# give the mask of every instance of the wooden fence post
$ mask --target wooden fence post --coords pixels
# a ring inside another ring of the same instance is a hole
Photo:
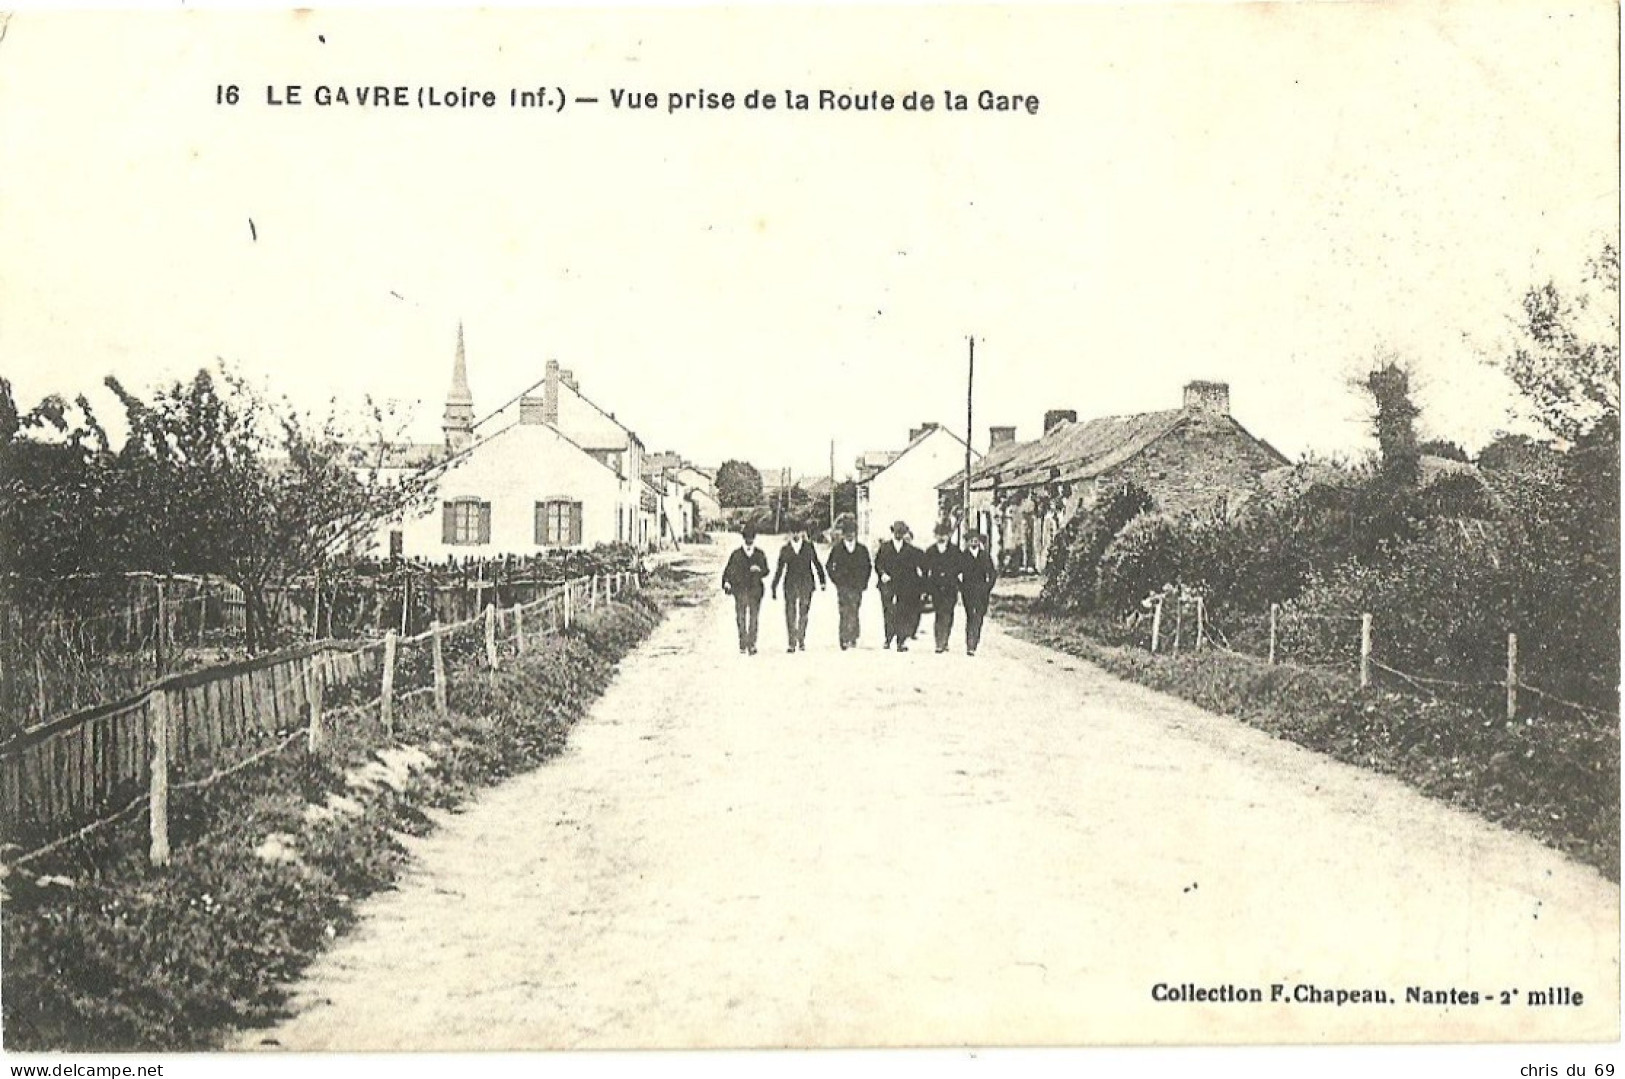
[[[596,610],[598,603],[598,576],[596,573],[591,576],[589,584],[589,610]]]
[[[400,634],[406,634],[409,628],[408,619],[411,590],[411,577],[406,575],[403,579],[403,589]]]
[[[1196,599],[1196,641],[1195,647],[1198,652],[1203,649],[1205,641],[1205,605],[1203,597],[1199,596]]]
[[[1279,604],[1271,602],[1269,610],[1269,644],[1268,661],[1271,666],[1277,662],[1277,627]]]
[[[1507,643],[1506,692],[1506,717],[1509,722],[1515,720],[1517,703],[1517,633],[1509,633]]]
[[[444,664],[440,622],[437,617],[431,623],[431,631],[434,686],[434,700],[437,713],[441,718],[445,717],[448,711],[446,677]]]
[[[169,865],[170,849],[168,824],[170,703],[167,691],[157,690],[150,695],[148,709],[150,741],[149,784],[149,861],[156,866]]]
[[[516,654],[522,654],[525,649],[524,624],[523,612],[524,608],[522,604],[512,609],[515,621],[515,638]]]
[[[484,609],[484,626],[485,648],[488,666],[493,670],[497,668],[498,662],[496,643],[496,609],[494,604],[488,604]]]
[[[573,582],[566,581],[563,595],[564,599],[563,606],[563,628],[567,628],[571,625],[572,619],[572,608]]]
[[[398,644],[398,634],[392,629],[386,632],[385,640],[380,705],[381,720],[386,736],[393,738],[394,733],[393,708],[395,667]]]
[[[1163,608],[1163,596],[1158,596],[1155,600],[1153,612],[1150,649],[1153,654],[1157,653],[1159,647],[1161,623]]]
[[[1368,688],[1370,684],[1372,617],[1368,612],[1361,615],[1361,629],[1359,679],[1361,688]]]
[[[320,752],[325,747],[326,737],[323,712],[324,675],[323,666],[326,653],[319,653],[310,657],[306,673],[310,711],[308,735],[308,751],[313,754]]]

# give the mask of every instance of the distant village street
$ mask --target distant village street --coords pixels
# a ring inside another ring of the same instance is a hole
[[[1546,847],[1420,796],[1397,782],[1328,759],[1014,638],[994,624],[979,656],[836,649],[833,598],[815,599],[809,651],[747,658],[732,650],[732,606],[712,588],[709,599],[674,611],[572,733],[564,756],[489,792],[413,847],[415,863],[399,889],[373,900],[359,925],[309,970],[283,1026],[242,1034],[239,1047],[348,1051],[638,1047],[1396,1040],[1410,1030],[1443,1040],[1602,1038],[1617,1016],[1617,887]],[[1529,991],[1585,986],[1584,1005],[1530,1007]],[[709,577],[720,568],[721,547],[691,547],[684,557]],[[1198,990],[1230,1001],[1192,1002]]]

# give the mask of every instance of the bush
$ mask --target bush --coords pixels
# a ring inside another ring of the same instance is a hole
[[[1105,610],[1121,613],[1136,610],[1146,596],[1180,580],[1185,551],[1184,536],[1177,522],[1166,515],[1150,513],[1140,515],[1129,522],[1108,546],[1099,561],[1098,600]]]
[[[1121,530],[1134,518],[1154,509],[1154,501],[1143,488],[1128,481],[1102,495],[1095,504],[1075,514],[1055,537],[1050,550],[1046,577],[1040,597],[1041,604],[1052,609],[1087,611],[1096,607],[1101,558]]]

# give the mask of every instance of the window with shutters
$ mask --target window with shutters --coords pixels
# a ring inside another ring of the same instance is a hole
[[[536,503],[535,514],[536,544],[551,546],[575,546],[582,544],[582,503],[561,498]]]
[[[443,543],[450,545],[478,545],[490,543],[491,504],[475,498],[460,498],[443,503]]]

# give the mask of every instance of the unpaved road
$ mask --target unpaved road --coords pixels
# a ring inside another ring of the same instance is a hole
[[[278,1029],[244,1034],[242,1046],[324,1050],[1385,1040],[1580,1040],[1618,1037],[1618,887],[1540,845],[1429,801],[1401,786],[1107,676],[1079,661],[1010,639],[991,623],[980,655],[881,652],[877,606],[866,604],[863,651],[838,651],[832,592],[815,599],[808,652],[785,656],[781,607],[764,606],[762,654],[739,657],[725,600],[675,611],[578,727],[561,759],[492,791],[426,841],[401,889],[368,902],[362,924],[313,968],[298,994],[298,1015]],[[1387,991],[1398,1004],[1157,1003],[1157,983],[1270,987],[1273,983]],[[1403,1003],[1407,986],[1478,991],[1487,1002],[1453,1007]],[[1554,985],[1582,992],[1581,1006],[1529,1007],[1528,993]]]

